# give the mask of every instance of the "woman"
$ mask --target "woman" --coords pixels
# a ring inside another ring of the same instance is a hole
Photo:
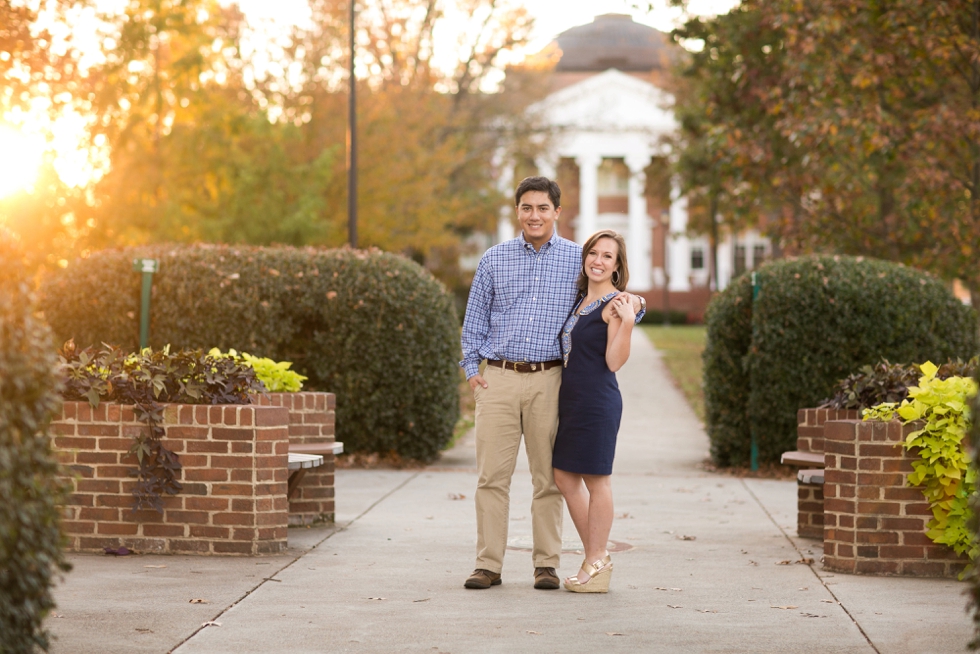
[[[628,359],[635,314],[630,299],[623,293],[629,280],[624,238],[613,230],[603,230],[590,237],[582,249],[583,264],[578,283],[580,298],[560,333],[564,363],[559,399],[559,423],[553,455],[554,476],[585,549],[585,559],[576,576],[565,578],[564,587],[573,592],[608,592],[613,565],[606,549],[613,520],[613,505],[610,478],[622,409],[622,401],[615,374]]]

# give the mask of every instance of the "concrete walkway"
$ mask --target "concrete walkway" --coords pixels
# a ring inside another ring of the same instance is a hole
[[[335,652],[675,652],[938,653],[965,652],[971,632],[963,584],[949,580],[863,577],[822,572],[820,542],[795,538],[795,482],[739,479],[701,471],[708,445],[701,426],[668,378],[656,350],[637,332],[631,360],[619,375],[624,397],[624,416],[613,480],[617,515],[611,536],[618,551],[609,595],[584,595],[532,589],[530,546],[530,480],[525,461],[519,462],[512,489],[510,543],[501,586],[484,591],[463,590],[462,583],[473,567],[475,543],[475,451],[471,435],[429,468],[419,471],[340,470],[337,474],[337,526],[290,530],[290,551],[283,556],[234,559],[170,556],[109,557],[73,554],[74,569],[56,589],[58,608],[47,624],[57,637],[53,652],[178,652],[182,653]],[[574,574],[580,561],[579,542],[566,515],[561,575]]]

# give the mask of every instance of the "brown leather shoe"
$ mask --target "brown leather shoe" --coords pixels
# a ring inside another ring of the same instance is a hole
[[[476,569],[464,583],[464,587],[470,589],[486,589],[502,583],[501,575],[484,569]]]
[[[536,567],[534,575],[535,578],[534,589],[545,589],[550,590],[559,588],[560,581],[556,573],[555,568],[547,567]]]

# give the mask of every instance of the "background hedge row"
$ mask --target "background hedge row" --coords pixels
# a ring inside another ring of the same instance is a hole
[[[56,505],[60,491],[56,477],[57,469],[46,431],[48,421],[59,400],[56,388],[56,354],[50,330],[36,314],[30,281],[25,274],[19,247],[9,234],[0,227],[0,499],[0,652],[35,652],[37,647],[47,649],[49,637],[42,627],[43,618],[54,606],[51,590],[55,575],[68,567],[61,550],[60,514]]]
[[[713,300],[706,315],[708,341],[704,355],[706,412],[713,459],[720,465],[745,465],[749,460],[751,433],[756,432],[762,462],[776,462],[783,451],[795,449],[797,409],[816,406],[832,395],[836,383],[862,366],[886,360],[905,363],[943,362],[951,358],[968,359],[978,353],[978,325],[976,311],[958,301],[940,280],[919,271],[879,260],[834,256],[784,259],[766,264],[756,272],[760,291],[754,303],[749,275],[739,278]]]
[[[245,351],[253,355],[294,362],[293,369],[309,377],[304,388],[337,394],[337,436],[347,451],[394,452],[411,459],[432,460],[449,440],[458,417],[459,325],[451,294],[422,267],[402,257],[377,251],[203,246],[161,246],[97,252],[44,281],[41,288],[45,315],[60,339],[74,338],[79,347],[106,342],[134,349],[138,347],[140,274],[133,271],[134,258],[156,258],[161,268],[154,276],[149,345]]]

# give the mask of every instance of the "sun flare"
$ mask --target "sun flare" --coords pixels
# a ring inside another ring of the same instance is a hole
[[[29,187],[35,180],[43,157],[45,145],[43,139],[29,135],[7,126],[0,125],[0,199]]]

